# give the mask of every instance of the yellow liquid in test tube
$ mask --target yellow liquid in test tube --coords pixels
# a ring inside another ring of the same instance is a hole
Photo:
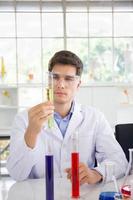
[[[47,90],[47,100],[53,102],[53,90],[54,89],[50,88],[45,89]],[[49,120],[48,118],[48,127],[50,128],[54,127],[54,119],[52,116]]]

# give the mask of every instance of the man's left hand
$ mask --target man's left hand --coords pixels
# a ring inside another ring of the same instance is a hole
[[[90,184],[94,184],[102,180],[102,176],[99,172],[94,169],[87,168],[89,167],[83,163],[79,163],[79,179],[80,185],[87,183]],[[71,180],[72,173],[71,172],[71,168],[67,168],[65,171],[67,172],[67,178]]]

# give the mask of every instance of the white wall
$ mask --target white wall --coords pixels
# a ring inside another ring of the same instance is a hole
[[[76,100],[80,103],[94,106],[101,110],[105,115],[112,127],[113,127],[118,123],[133,123],[133,86],[117,86],[113,85],[111,86],[82,86],[79,91],[76,97]],[[127,92],[128,95],[124,94]],[[127,90],[126,91],[126,92],[123,91]],[[130,100],[127,99],[130,98]]]

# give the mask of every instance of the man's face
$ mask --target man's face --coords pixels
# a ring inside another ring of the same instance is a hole
[[[54,66],[52,71],[53,75],[54,89],[54,102],[58,104],[58,103],[63,104],[67,103],[71,103],[71,102],[74,98],[77,91],[80,85],[80,77],[76,76],[76,69],[75,67],[71,65],[66,65],[58,64]]]

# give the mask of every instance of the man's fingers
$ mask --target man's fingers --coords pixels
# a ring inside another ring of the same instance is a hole
[[[87,177],[83,177],[83,178],[79,180],[80,184],[81,185],[88,182],[88,177],[86,176]]]
[[[51,110],[46,110],[48,111],[40,112],[38,117],[41,119],[43,118],[47,118],[53,114],[53,111]]]
[[[82,178],[87,176],[88,174],[85,172],[87,171],[83,171],[80,173],[79,174],[80,179],[82,179]]]
[[[71,174],[69,174],[71,173],[67,174],[67,178],[70,179],[71,179]]]
[[[71,179],[71,168],[66,168],[65,171],[67,174],[67,178],[70,179]]]
[[[83,167],[79,167],[79,174],[85,171],[85,168]]]
[[[70,168],[66,168],[65,171],[65,172],[69,173],[71,170]]]
[[[39,109],[45,106],[53,106],[53,104],[51,102],[47,101],[48,102],[38,104],[38,105],[33,106],[35,107],[30,108],[31,111],[34,111]]]

